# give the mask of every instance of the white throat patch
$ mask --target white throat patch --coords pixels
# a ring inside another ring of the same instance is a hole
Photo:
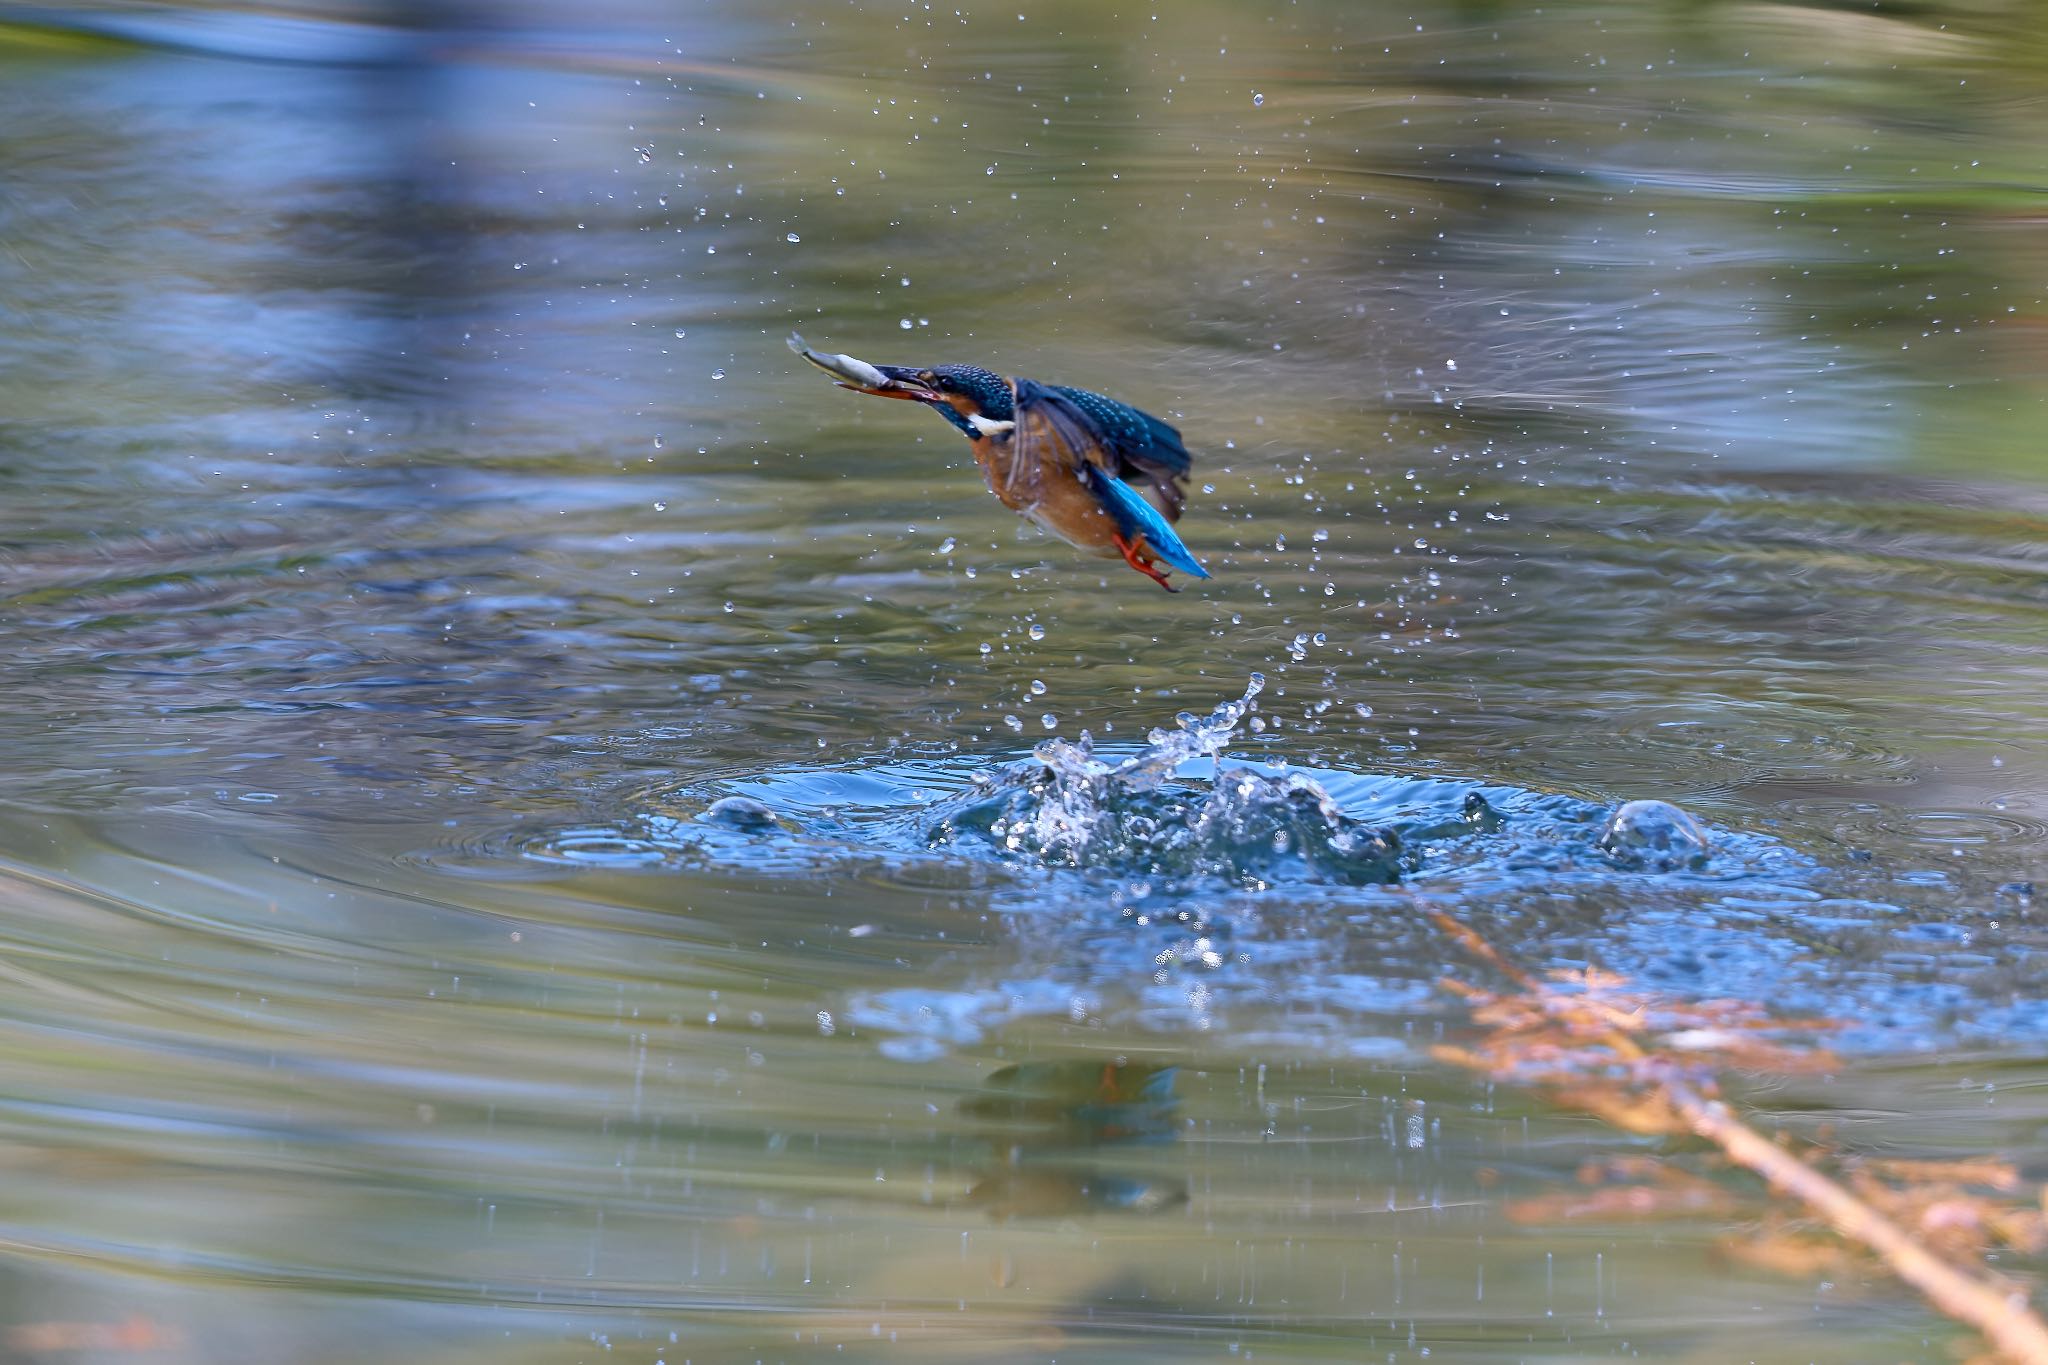
[[[993,436],[1007,433],[1013,430],[1015,424],[1013,420],[996,421],[977,413],[968,416],[967,421],[983,436]]]

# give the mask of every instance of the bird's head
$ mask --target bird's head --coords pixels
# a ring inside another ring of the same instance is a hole
[[[884,365],[875,367],[891,382],[885,387],[847,385],[870,395],[924,402],[935,407],[955,425],[970,435],[987,435],[1008,430],[1014,416],[1014,398],[1009,382],[990,371],[969,365],[944,365],[926,368]]]

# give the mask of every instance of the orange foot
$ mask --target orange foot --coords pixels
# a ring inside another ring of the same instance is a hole
[[[1134,543],[1126,539],[1120,534],[1113,533],[1113,542],[1130,567],[1149,577],[1169,593],[1176,593],[1180,590],[1173,586],[1164,574],[1139,559]]]

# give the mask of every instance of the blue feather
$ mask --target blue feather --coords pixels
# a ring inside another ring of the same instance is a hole
[[[1159,511],[1138,491],[1122,480],[1110,476],[1091,463],[1081,466],[1082,476],[1115,522],[1125,539],[1134,542],[1142,536],[1157,557],[1168,565],[1198,578],[1206,579],[1212,577],[1194,557]]]

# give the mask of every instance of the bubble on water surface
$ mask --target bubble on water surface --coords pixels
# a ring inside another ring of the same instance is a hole
[[[1596,845],[1619,865],[1665,871],[1704,866],[1710,848],[1707,833],[1691,816],[1677,806],[1660,800],[1648,799],[1629,801],[1616,809],[1603,826]]]
[[[720,824],[737,829],[763,831],[779,828],[779,822],[774,811],[764,803],[752,798],[736,795],[720,799],[707,808],[699,818],[706,823]]]

